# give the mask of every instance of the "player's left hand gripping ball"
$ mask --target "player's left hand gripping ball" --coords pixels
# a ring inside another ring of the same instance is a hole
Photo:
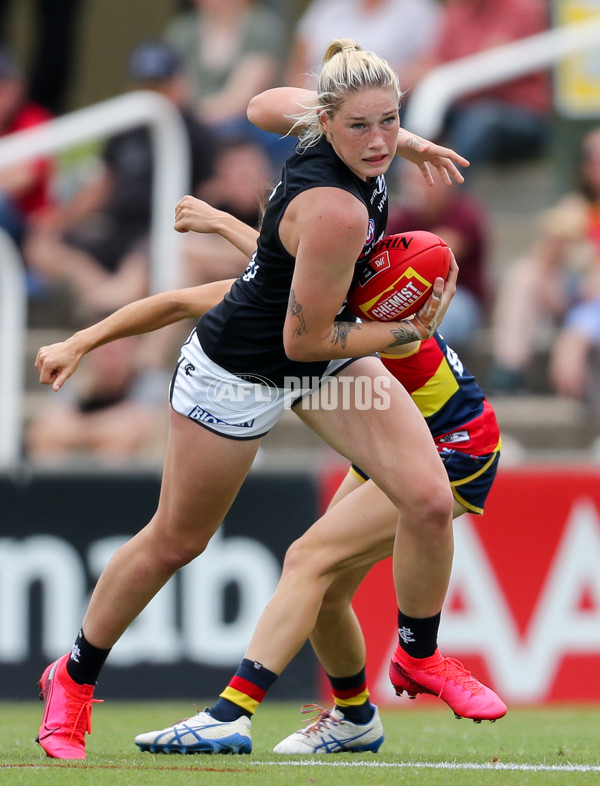
[[[377,321],[397,321],[416,313],[426,302],[431,294],[434,282],[437,277],[447,278],[450,266],[450,250],[443,240],[435,234],[424,231],[412,231],[385,237],[376,244],[360,276],[351,289],[348,296],[348,305],[359,318]]]

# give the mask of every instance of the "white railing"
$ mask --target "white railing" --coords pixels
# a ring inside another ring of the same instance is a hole
[[[19,456],[22,431],[22,394],[24,386],[24,366],[26,323],[26,291],[22,260],[18,249],[10,237],[0,228],[0,434],[0,470],[15,464]]]
[[[600,44],[600,16],[583,22],[557,27],[546,32],[485,51],[438,67],[424,78],[415,89],[407,108],[403,123],[407,129],[428,139],[435,138],[441,130],[445,113],[450,105],[457,97],[522,75],[551,65],[568,55]]]
[[[180,235],[172,230],[175,203],[187,192],[189,184],[189,147],[183,121],[171,103],[157,93],[146,91],[139,91],[126,94],[71,113],[41,125],[11,135],[0,140],[0,169],[25,160],[54,153],[95,139],[102,138],[130,128],[146,124],[150,127],[155,156],[152,202],[153,214],[151,234],[151,287],[154,292],[172,288],[178,284]]]
[[[126,94],[74,112],[36,127],[15,133],[0,141],[0,169],[33,158],[47,155],[137,126],[149,125],[154,153],[152,207],[152,224],[150,242],[151,266],[151,288],[153,292],[174,288],[179,284],[181,236],[172,229],[175,204],[189,188],[189,148],[184,125],[178,112],[164,97],[152,92],[140,91]],[[21,405],[23,395],[23,380],[26,295],[21,259],[16,271],[13,257],[16,250],[3,241],[0,247],[0,363],[2,369],[0,394],[0,470],[18,463],[22,428]]]

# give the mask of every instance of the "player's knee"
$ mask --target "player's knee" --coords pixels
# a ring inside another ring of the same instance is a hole
[[[173,573],[188,564],[204,552],[211,538],[202,533],[192,536],[178,537],[174,535],[167,537],[157,531],[149,531],[149,545],[155,559],[161,563],[166,571]]]
[[[302,569],[306,564],[307,559],[309,559],[311,554],[311,549],[307,547],[305,542],[301,537],[299,539],[293,542],[288,548],[285,555],[283,565],[283,571],[287,573],[294,572]]]
[[[409,500],[403,500],[400,509],[401,519],[408,524],[413,523],[417,526],[435,530],[444,529],[451,526],[453,503],[453,497],[451,489],[446,479],[446,483],[436,484],[424,484],[414,490]]]
[[[174,544],[166,548],[161,549],[159,557],[161,561],[168,570],[173,573],[188,564],[204,552],[206,545],[196,544]]]
[[[317,579],[326,577],[328,570],[327,550],[319,548],[319,544],[314,544],[308,535],[304,535],[290,545],[285,555],[282,572],[288,577],[292,574],[298,575],[298,581]]]

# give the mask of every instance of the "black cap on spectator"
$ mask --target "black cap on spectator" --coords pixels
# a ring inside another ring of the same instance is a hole
[[[131,54],[128,68],[131,78],[137,81],[162,81],[170,78],[180,70],[181,66],[178,56],[166,43],[160,40],[151,40],[138,45]]]

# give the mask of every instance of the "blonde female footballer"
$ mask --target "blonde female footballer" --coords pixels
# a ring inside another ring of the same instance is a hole
[[[178,569],[202,553],[232,503],[252,463],[262,436],[277,422],[283,409],[285,379],[309,376],[318,381],[343,371],[352,380],[386,377],[390,407],[379,411],[356,407],[309,411],[296,407],[297,414],[328,443],[373,478],[356,492],[373,493],[395,507],[394,577],[402,624],[425,651],[434,643],[452,563],[452,495],[429,431],[407,392],[372,354],[431,336],[455,287],[456,265],[452,265],[447,281],[436,280],[432,297],[414,318],[393,323],[359,324],[342,310],[354,270],[384,231],[387,210],[385,174],[399,146],[398,81],[386,62],[348,41],[334,41],[326,52],[319,80],[319,107],[307,110],[301,144],[284,166],[281,180],[270,198],[253,260],[222,301],[206,313],[183,346],[170,389],[170,431],[158,508],[150,523],[115,553],[98,580],[72,651],[48,666],[39,682],[45,709],[38,739],[49,757],[83,759],[95,683],[112,646],[155,594]],[[343,552],[353,534],[320,543],[320,533],[328,534],[327,513],[288,552],[286,582],[266,609],[238,672],[213,709],[185,722],[194,740],[182,738],[179,751],[224,750],[247,752],[250,748],[250,714],[313,628],[324,593],[347,558]],[[440,662],[457,711],[468,704],[499,716],[506,710],[494,693],[469,676],[458,663],[443,658],[434,645],[434,655],[403,654],[406,690],[417,692],[438,684]],[[459,157],[416,142],[408,148],[408,156],[453,172]],[[216,380],[239,388],[245,409],[220,411],[209,394]],[[62,372],[52,365],[52,347],[37,358],[41,381],[58,384]],[[180,732],[176,726],[155,734],[152,749],[171,750]],[[309,582],[298,593],[293,584],[298,566],[315,557]],[[257,377],[267,381],[252,399]]]

